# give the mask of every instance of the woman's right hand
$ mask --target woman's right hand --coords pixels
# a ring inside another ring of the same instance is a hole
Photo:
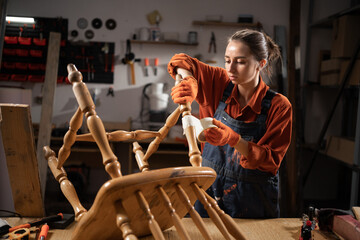
[[[182,74],[178,71],[181,69],[185,69],[191,73],[192,76],[193,74],[194,66],[191,59],[188,55],[182,53],[180,54],[176,54],[173,56],[168,64],[168,70],[169,74],[174,78],[172,79],[176,79],[176,74]],[[186,75],[182,75],[183,78],[187,76]]]
[[[196,98],[198,91],[198,87],[197,80],[192,76],[186,76],[188,77],[183,77],[183,79],[181,82],[172,88],[171,95],[174,103],[179,104],[185,104],[189,102],[192,103],[195,98]],[[182,75],[183,76],[183,73],[181,73]]]

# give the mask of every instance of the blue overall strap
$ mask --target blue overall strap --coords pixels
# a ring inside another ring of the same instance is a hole
[[[225,102],[226,102],[227,98],[228,99],[232,92],[234,85],[231,81],[230,81],[226,88],[225,89],[223,93],[223,95],[216,110],[216,112],[222,110],[224,110],[226,106]]]
[[[262,101],[261,106],[261,112],[258,116],[256,121],[261,123],[265,123],[267,117],[267,113],[271,106],[271,102],[273,98],[277,93],[274,91],[270,89],[266,92],[266,94]]]
[[[234,84],[230,81],[225,90],[224,91],[221,101],[224,102],[226,101],[231,94],[232,90],[233,90]]]

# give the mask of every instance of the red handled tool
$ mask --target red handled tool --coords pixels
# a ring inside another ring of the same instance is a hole
[[[41,229],[40,235],[39,236],[39,240],[44,240],[46,239],[49,228],[50,227],[46,224],[44,224]]]
[[[32,227],[41,225],[46,223],[59,221],[63,219],[63,215],[64,214],[60,213],[59,214],[47,217],[45,217],[37,221],[31,222],[24,224],[13,227],[7,230],[5,231],[7,232],[0,232],[0,236],[4,234],[9,233],[21,228],[30,228]]]
[[[159,59],[157,58],[155,58],[154,63],[154,74],[156,77],[157,73],[157,68],[159,61]]]
[[[144,67],[145,76],[148,76],[148,72],[149,60],[150,59],[146,58],[144,60],[145,69]]]

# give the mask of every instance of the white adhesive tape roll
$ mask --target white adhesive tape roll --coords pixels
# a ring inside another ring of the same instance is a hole
[[[208,117],[204,118],[200,120],[197,118],[191,115],[187,115],[182,118],[182,124],[184,132],[185,135],[185,129],[191,126],[194,126],[195,128],[196,136],[199,142],[204,142],[206,141],[204,136],[203,131],[209,128],[218,127],[212,123],[213,119],[214,118]]]

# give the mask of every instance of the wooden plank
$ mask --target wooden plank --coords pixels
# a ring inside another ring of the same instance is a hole
[[[352,210],[354,214],[356,219],[359,221],[360,221],[360,207],[359,206],[355,206],[351,208],[353,209]]]
[[[43,94],[41,114],[39,133],[37,147],[37,153],[39,169],[39,173],[41,185],[41,190],[43,198],[45,194],[46,179],[47,169],[47,163],[44,157],[43,148],[45,146],[49,146],[50,142],[52,126],[52,122],[53,104],[57,79],[58,71],[59,54],[60,48],[61,34],[54,32],[50,32],[45,75],[45,81],[43,87]]]
[[[15,210],[19,213],[24,216],[40,217],[44,216],[44,212],[43,199],[41,193],[40,181],[38,171],[38,166],[36,157],[35,146],[31,117],[28,105],[14,104],[0,104],[0,126],[7,165]]]
[[[292,105],[293,109],[292,139],[286,157],[286,170],[288,178],[286,181],[287,186],[286,189],[286,193],[287,211],[285,216],[290,217],[299,216],[302,210],[302,204],[301,197],[302,187],[299,180],[299,152],[296,146],[297,140],[301,138],[301,121],[298,120],[301,118],[300,99],[301,99],[299,95],[300,83],[299,70],[296,66],[296,57],[295,53],[300,44],[300,0],[291,0],[290,3],[289,37],[288,60],[288,98]]]

